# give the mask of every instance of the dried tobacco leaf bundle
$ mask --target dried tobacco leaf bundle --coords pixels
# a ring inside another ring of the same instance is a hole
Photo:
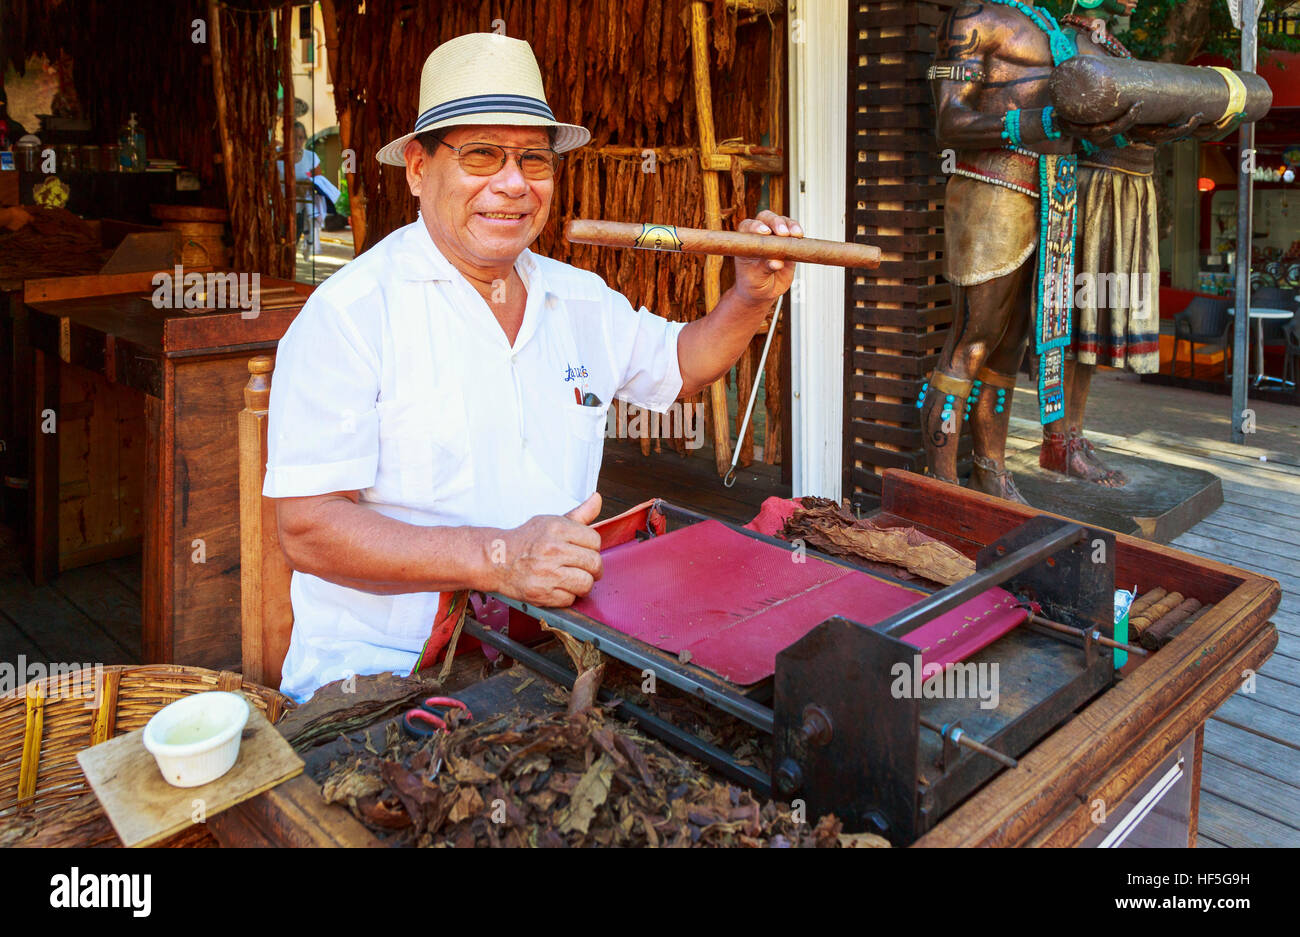
[[[825,500],[804,498],[805,508],[791,515],[781,533],[783,540],[800,539],[817,550],[834,555],[860,559],[897,566],[913,574],[948,586],[975,573],[975,563],[956,550],[912,527],[879,527],[869,519],[857,519],[840,505]]]
[[[33,219],[14,233],[0,231],[0,278],[32,278],[44,276],[98,273],[108,252],[102,249],[100,237],[92,226],[66,209],[23,206]]]

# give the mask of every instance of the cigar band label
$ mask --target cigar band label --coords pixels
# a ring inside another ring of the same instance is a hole
[[[1234,71],[1225,67],[1217,66],[1209,66],[1223,77],[1228,86],[1229,92],[1229,98],[1223,114],[1219,120],[1215,122],[1215,126],[1221,129],[1226,127],[1235,118],[1244,111],[1248,94],[1244,83]]]
[[[677,234],[674,226],[647,223],[642,225],[641,231],[632,243],[634,247],[642,249],[681,252],[682,244]]]

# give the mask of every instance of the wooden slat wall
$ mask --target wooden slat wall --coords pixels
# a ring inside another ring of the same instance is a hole
[[[846,294],[844,495],[863,508],[877,504],[886,467],[923,471],[924,457],[915,401],[924,375],[933,367],[953,319],[952,292],[942,274],[944,176],[933,130],[934,114],[926,71],[933,59],[935,30],[956,0],[922,0],[918,2],[854,0],[850,15],[850,128],[848,230],[852,240],[877,245],[884,251],[881,266],[874,272],[852,271]],[[969,437],[962,438],[962,457],[969,455]]]

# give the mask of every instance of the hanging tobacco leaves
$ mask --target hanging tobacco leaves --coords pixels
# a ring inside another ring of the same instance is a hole
[[[44,208],[36,206],[24,206],[32,220],[15,232],[0,234],[0,279],[21,279],[49,276],[89,274],[98,272],[110,252],[103,250],[100,237],[91,225],[65,209]]]
[[[409,4],[372,0],[368,4],[333,3],[338,39],[334,94],[341,125],[347,121],[351,138],[343,143],[357,154],[354,196],[365,200],[367,247],[415,217],[416,206],[401,170],[376,163],[377,149],[413,127],[420,72],[425,58],[439,44],[464,33],[493,31],[496,19],[504,21],[506,35],[529,41],[538,60],[549,102],[559,120],[582,124],[592,131],[591,144],[569,154],[557,181],[551,219],[535,247],[542,254],[595,271],[636,303],[675,320],[689,321],[700,313],[702,261],[695,258],[639,258],[630,252],[568,244],[561,235],[564,222],[575,216],[704,227],[698,148],[698,143],[688,25],[691,0],[490,0]],[[712,83],[717,139],[759,144],[774,118],[767,112],[771,32],[786,29],[782,17],[738,27],[738,16],[717,0],[711,4]],[[753,185],[745,207],[727,213],[732,227],[756,208],[759,187]],[[643,151],[655,151],[652,164]]]

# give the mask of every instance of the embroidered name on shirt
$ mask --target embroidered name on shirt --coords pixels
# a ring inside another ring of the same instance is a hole
[[[567,367],[564,376],[564,382],[568,382],[585,379],[589,376],[585,366],[580,365],[576,367],[571,366]]]

